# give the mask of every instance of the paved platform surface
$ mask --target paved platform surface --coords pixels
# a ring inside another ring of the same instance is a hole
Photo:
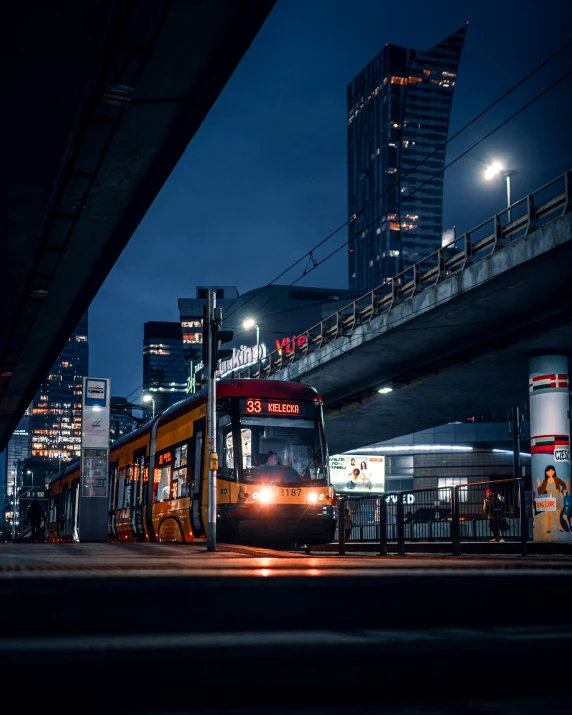
[[[74,713],[178,713],[201,708],[210,713],[299,712],[370,713],[381,706],[389,713],[492,712],[514,713],[568,713],[572,695],[569,677],[553,678],[548,700],[539,698],[537,679],[530,677],[532,663],[566,663],[572,650],[572,558],[565,556],[442,556],[308,555],[220,545],[216,553],[207,552],[204,545],[155,544],[0,544],[0,606],[3,614],[0,638],[0,670],[14,688],[27,689],[30,672],[49,673],[54,663]],[[40,688],[29,695],[44,709],[46,692]]]

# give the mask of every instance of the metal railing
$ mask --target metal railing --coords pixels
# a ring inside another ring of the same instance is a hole
[[[339,497],[339,521],[334,540],[338,541],[340,554],[344,554],[347,542],[379,542],[380,554],[385,555],[388,551],[388,543],[396,541],[398,554],[405,555],[407,542],[444,542],[449,544],[453,555],[461,555],[463,542],[510,541],[519,543],[522,556],[526,554],[529,535],[529,516],[526,509],[523,479],[507,479],[444,487],[387,493],[374,497]],[[494,519],[487,518],[484,509],[485,493],[490,488],[498,498],[498,512]]]
[[[545,224],[564,215],[572,209],[572,169],[523,198],[402,272],[299,335],[288,352],[283,348],[273,351],[259,363],[232,372],[231,377],[267,378],[340,337],[349,335],[356,328],[391,310],[402,301],[411,298],[505,247],[516,240],[528,235]]]

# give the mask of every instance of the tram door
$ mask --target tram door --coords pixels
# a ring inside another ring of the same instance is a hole
[[[206,422],[204,419],[194,423],[194,430],[191,453],[191,457],[192,461],[190,465],[191,471],[190,479],[191,479],[190,489],[191,501],[191,522],[194,536],[204,536],[205,532],[202,517],[202,484],[204,469],[204,463],[205,457],[204,453]]]
[[[146,483],[145,477],[149,475],[146,469],[146,448],[135,451],[134,458],[130,519],[131,533],[131,538],[136,541],[144,539],[145,535],[143,519],[143,511],[145,503],[145,498],[147,494]]]

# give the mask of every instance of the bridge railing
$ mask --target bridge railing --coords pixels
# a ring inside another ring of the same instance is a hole
[[[526,236],[545,224],[564,215],[572,209],[572,169],[503,210],[405,270],[336,312],[301,334],[306,340],[292,340],[292,349],[288,352],[282,347],[272,352],[259,363],[233,372],[232,377],[269,377],[289,365],[342,336],[349,335],[358,327],[389,311],[402,302],[435,285],[505,247],[516,240]]]
[[[389,543],[396,542],[398,554],[405,555],[408,542],[444,542],[450,544],[451,553],[461,555],[463,543],[490,541],[494,539],[519,543],[522,555],[526,555],[530,528],[525,499],[524,483],[522,479],[506,479],[443,487],[386,493],[376,496],[344,496],[339,498],[340,521],[335,536],[341,554],[345,553],[345,544],[355,542],[378,542],[381,555],[387,554]],[[497,494],[499,506],[498,519],[489,520],[484,511],[485,491],[490,488]]]

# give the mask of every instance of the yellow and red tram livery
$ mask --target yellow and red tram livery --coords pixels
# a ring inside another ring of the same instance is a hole
[[[220,380],[217,384],[217,451],[219,458],[217,477],[217,541],[233,543],[275,544],[303,543],[310,544],[327,543],[333,539],[336,522],[335,494],[329,480],[328,457],[323,424],[322,401],[315,389],[303,384],[270,380]],[[133,541],[194,541],[206,538],[208,457],[207,442],[207,394],[203,391],[174,405],[157,418],[113,443],[110,452],[108,533],[110,540]],[[48,534],[49,541],[73,541],[81,531],[78,494],[80,471],[78,463],[63,471],[51,483]]]

